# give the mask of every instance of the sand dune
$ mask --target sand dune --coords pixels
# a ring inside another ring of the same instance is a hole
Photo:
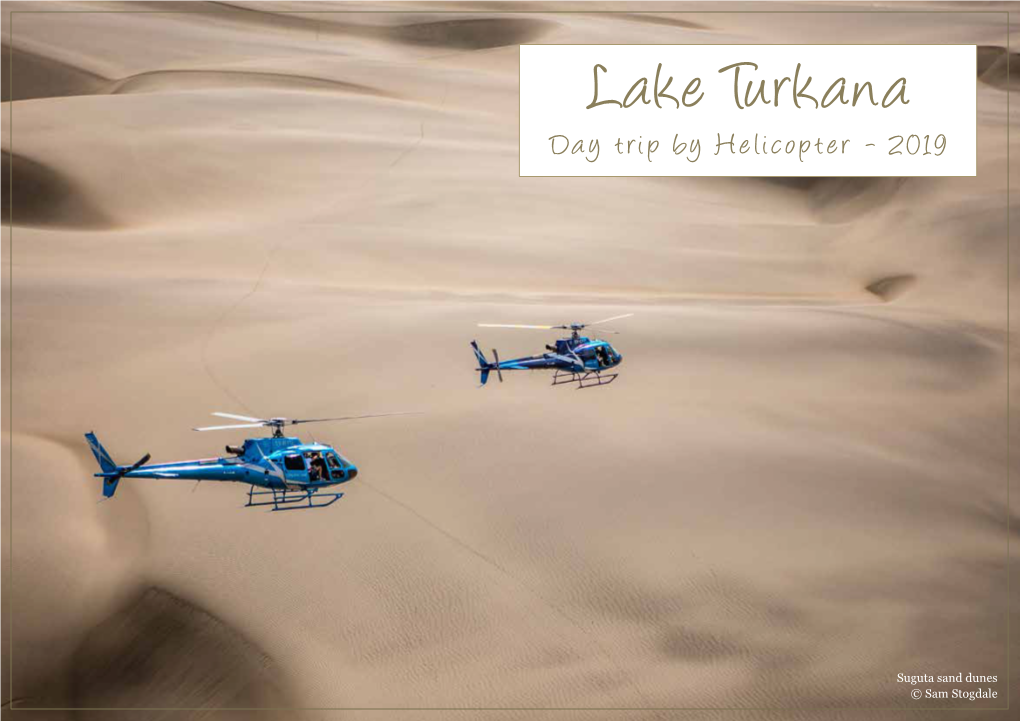
[[[978,77],[980,81],[998,89],[1013,91],[1017,89],[1020,82],[1020,64],[1017,53],[1011,52],[1007,53],[1006,48],[995,46],[979,46],[978,51]]]
[[[7,224],[13,223],[23,226],[53,226],[71,229],[85,229],[112,228],[113,222],[88,196],[88,191],[83,185],[63,176],[60,171],[25,157],[14,155],[5,150],[2,156],[2,173],[9,178],[12,172],[17,174],[19,181],[12,188],[12,194],[5,194],[1,205],[3,222]],[[16,208],[16,217],[12,219],[11,208]]]
[[[88,94],[99,91],[106,83],[106,79],[88,71],[68,64],[16,48],[12,49],[5,43],[1,48],[5,61],[17,67],[17,82],[13,83],[7,82],[3,84],[2,102],[10,102],[12,92],[15,100],[20,100]]]
[[[1006,673],[1005,619],[1017,628],[1016,566],[1005,563],[1006,522],[1020,526],[1006,496],[1008,379],[1007,285],[1019,270],[1007,264],[1006,221],[1016,203],[1006,192],[1008,102],[1004,29],[997,13],[871,15],[672,13],[518,13],[515,5],[426,5],[408,13],[306,12],[305,4],[235,5],[156,3],[145,13],[19,13],[14,24],[13,94],[4,82],[4,177],[13,170],[13,206],[4,192],[11,321],[4,324],[12,468],[3,470],[12,528],[3,550],[13,569],[2,600],[15,631],[2,656],[19,707],[191,707],[175,719],[233,707],[519,709],[462,713],[486,718],[664,718],[669,712],[544,712],[527,709],[742,707],[725,718],[845,719],[840,707],[874,707],[867,718],[942,718],[944,711],[920,712],[896,673]],[[979,45],[977,178],[520,178],[517,166],[517,48],[518,43],[960,42]],[[361,469],[342,501],[325,512],[268,514],[242,508],[245,488],[207,483],[127,482],[105,503],[81,434],[94,429],[117,460],[208,457],[242,436],[191,433],[213,410],[290,418],[422,409],[422,415],[309,428],[306,437],[337,444]],[[535,352],[553,336],[475,324],[580,322],[632,312],[610,339],[626,356],[618,382],[593,392],[549,387],[546,375],[521,373],[478,389],[469,340],[509,357]],[[344,712],[351,717],[435,718],[442,711]],[[987,718],[989,702],[975,701],[955,716]],[[280,718],[323,718],[327,712],[279,711]]]

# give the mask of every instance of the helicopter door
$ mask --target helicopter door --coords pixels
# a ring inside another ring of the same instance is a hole
[[[287,481],[305,483],[309,481],[309,473],[302,455],[298,454],[288,454],[284,456],[284,463],[285,477]]]

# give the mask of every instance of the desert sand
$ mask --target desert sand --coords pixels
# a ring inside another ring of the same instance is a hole
[[[4,65],[4,700],[24,708],[193,708],[192,714],[148,712],[144,718],[186,718],[216,708],[474,708],[469,718],[945,718],[922,712],[896,674],[997,674],[999,701],[949,702],[968,709],[1005,705],[1007,654],[1016,674],[1019,575],[1007,565],[1007,509],[1008,311],[1008,217],[1018,206],[1006,189],[1009,100],[1017,126],[1017,34],[1005,27],[1004,5],[968,5],[969,15],[712,14],[719,6],[576,6],[567,14],[506,5],[415,5],[402,14],[352,12],[369,6],[5,2]],[[979,150],[977,178],[519,178],[517,165],[518,45],[522,43],[965,43],[979,45]],[[323,512],[271,513],[242,508],[246,486],[129,480],[104,504],[83,433],[93,429],[119,462],[208,457],[245,434],[193,434],[212,411],[303,417],[407,410],[424,414],[307,428],[301,436],[335,444],[362,469],[340,503]],[[537,352],[554,334],[476,328],[477,322],[538,324],[588,320],[634,312],[610,339],[626,358],[614,385],[586,391],[549,387],[549,375],[520,373],[478,389],[469,340],[509,357]],[[279,718],[444,718],[450,711],[277,712]],[[747,708],[745,712],[527,711],[527,709]],[[825,4],[827,11],[889,7]]]

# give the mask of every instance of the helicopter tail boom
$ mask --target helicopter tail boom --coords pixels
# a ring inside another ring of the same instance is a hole
[[[146,454],[136,463],[126,466],[121,466],[115,463],[109,453],[101,443],[93,432],[84,434],[90,448],[100,467],[101,472],[95,475],[104,479],[103,488],[103,496],[110,499],[115,493],[120,479],[125,475],[147,463],[150,459],[150,455]]]

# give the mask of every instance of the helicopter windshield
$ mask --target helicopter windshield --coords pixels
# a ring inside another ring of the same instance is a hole
[[[333,479],[343,479],[344,477],[343,465],[340,461],[336,453],[330,452],[326,454],[327,463],[328,465],[330,474]]]
[[[596,353],[596,357],[600,366],[603,367],[607,367],[613,363],[613,357],[615,354],[609,346],[605,345],[597,348]]]

